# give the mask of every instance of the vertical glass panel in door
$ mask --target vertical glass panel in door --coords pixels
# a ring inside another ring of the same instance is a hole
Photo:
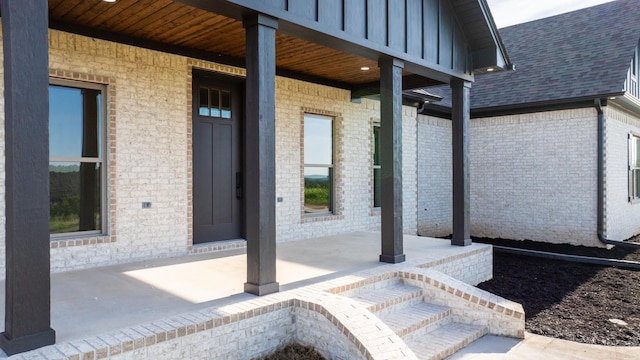
[[[231,117],[231,95],[230,91],[223,91],[225,90],[221,91],[221,117],[223,118],[230,119]]]
[[[199,92],[199,115],[204,116],[210,116],[209,101],[209,92],[208,88],[200,87]]]

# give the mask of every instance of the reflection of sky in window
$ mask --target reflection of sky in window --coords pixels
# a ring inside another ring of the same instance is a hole
[[[304,159],[305,164],[332,164],[332,118],[330,117],[317,115],[305,114],[304,129]]]
[[[53,85],[49,87],[49,127],[50,149],[50,156],[55,157],[82,157],[83,118],[83,100],[82,89]],[[99,119],[98,124],[101,124],[100,95],[98,95],[98,113]],[[102,136],[99,132],[98,139]]]

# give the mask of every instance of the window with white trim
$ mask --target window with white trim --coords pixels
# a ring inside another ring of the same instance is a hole
[[[334,212],[334,118],[329,116],[304,113],[304,214],[329,214]]]
[[[629,134],[629,201],[640,200],[640,137],[634,134]]]
[[[50,159],[49,165],[50,187],[50,220],[49,225],[51,236],[86,234],[102,234],[106,228],[106,204],[105,123],[105,113],[104,100],[106,89],[105,85],[66,80],[52,79],[49,88],[49,125]]]

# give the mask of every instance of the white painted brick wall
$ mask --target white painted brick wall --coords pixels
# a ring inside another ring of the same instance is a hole
[[[439,237],[448,235],[452,233],[452,169],[451,150],[452,132],[451,121],[433,117],[420,115],[418,119],[418,181],[418,234],[428,236]]]
[[[596,113],[594,109],[578,109],[478,119],[472,120],[470,145],[471,217],[471,232],[473,236],[565,243],[601,246],[596,236],[596,200],[597,142]],[[451,233],[451,173],[429,171],[433,168],[440,169],[451,165],[450,124],[431,118],[419,117],[420,148],[419,169],[419,230],[421,235],[441,236]],[[433,210],[447,208],[448,214]]]
[[[50,30],[50,68],[55,71],[100,76],[110,78],[109,92],[115,92],[115,113],[116,153],[111,155],[111,163],[115,163],[115,173],[109,173],[109,181],[116,190],[108,195],[116,204],[112,219],[116,241],[76,246],[62,246],[51,249],[51,267],[54,272],[188,253],[189,230],[188,187],[190,183],[188,168],[188,101],[191,95],[188,87],[190,74],[189,58]],[[379,118],[379,102],[364,99],[361,104],[351,103],[349,91],[278,77],[276,83],[276,128],[277,195],[285,200],[276,205],[277,233],[278,241],[295,240],[359,230],[377,230],[380,225],[380,215],[372,215],[370,160],[371,118]],[[316,222],[303,222],[301,217],[300,146],[301,107],[342,113],[342,151],[339,155],[342,172],[342,216],[335,220]],[[406,106],[403,110],[404,168],[404,231],[414,235],[417,229],[416,111]],[[236,74],[244,72],[240,69],[208,63],[219,70]],[[0,276],[4,275],[4,246],[0,246]],[[5,224],[5,208],[0,202],[0,227]],[[0,170],[0,194],[4,194],[4,173]],[[141,209],[142,201],[152,201],[151,209]],[[4,121],[3,100],[0,97],[0,121]],[[0,149],[4,146],[3,126],[0,126]],[[0,156],[0,167],[4,170],[4,158]],[[4,232],[0,230],[0,241],[4,244]]]
[[[604,107],[605,115],[605,204],[605,236],[612,240],[625,240],[640,233],[640,203],[629,203],[628,198],[628,133],[633,132],[640,135],[640,117],[631,114],[620,108],[613,106]]]

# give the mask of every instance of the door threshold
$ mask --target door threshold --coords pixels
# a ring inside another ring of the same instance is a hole
[[[231,250],[238,249],[246,249],[246,239],[234,239],[217,241],[205,243],[195,244],[189,248],[189,254],[198,254]]]

